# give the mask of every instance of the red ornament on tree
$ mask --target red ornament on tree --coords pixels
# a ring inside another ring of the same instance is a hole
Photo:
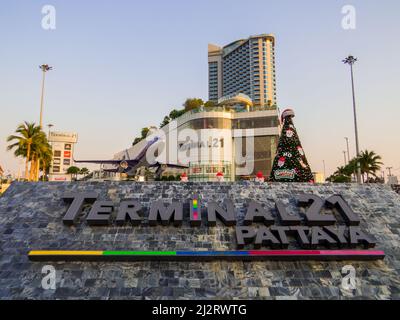
[[[290,138],[293,137],[294,133],[294,131],[290,129],[286,130],[286,137]]]
[[[285,157],[280,157],[278,160],[278,166],[281,167],[285,164]]]

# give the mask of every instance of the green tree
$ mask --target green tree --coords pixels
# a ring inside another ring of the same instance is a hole
[[[32,145],[36,143],[38,139],[42,139],[41,134],[42,133],[41,128],[34,123],[30,123],[26,121],[18,126],[15,132],[18,135],[11,135],[7,137],[7,142],[16,141],[7,147],[7,150],[15,149],[14,154],[16,157],[20,156],[25,158],[25,179],[29,180],[30,176],[32,176],[32,170],[34,169],[32,165]],[[29,172],[29,164],[31,161],[31,168],[31,172]]]
[[[173,109],[169,114],[169,115],[164,117],[163,121],[160,125],[160,129],[161,128],[169,123],[170,121],[175,119],[179,117],[185,113],[186,112],[185,109],[177,110],[178,109]]]
[[[148,127],[145,127],[141,129],[141,135],[140,137],[136,137],[133,142],[132,145],[133,146],[147,137],[147,135],[150,130]]]
[[[44,162],[46,159],[51,162],[52,154],[51,146],[48,142],[46,135],[43,131],[40,131],[36,138],[34,140],[31,146],[31,155],[33,167],[31,170],[31,179],[38,182],[39,176],[39,172],[41,167],[46,167]]]
[[[169,117],[172,121],[173,120],[179,117],[185,113],[185,109],[178,110],[174,109],[169,113]]]
[[[136,137],[133,142],[132,145],[133,146],[142,140],[141,138],[137,137]]]
[[[142,127],[141,134],[141,138],[144,139],[146,138],[150,130],[148,127],[144,127],[143,129]]]
[[[296,129],[293,123],[294,112],[290,109],[285,109],[282,114],[283,124],[275,158],[273,164],[269,180],[271,181],[294,182],[308,182],[313,181],[313,176],[300,142]]]
[[[351,182],[351,178],[349,176],[343,175],[334,175],[336,174],[332,175],[326,179],[327,181],[337,183],[346,183]]]
[[[161,122],[159,127],[161,128],[163,127],[169,123],[171,119],[167,116],[165,116],[162,122]]]
[[[349,165],[345,166],[342,166],[338,167],[334,173],[325,180],[327,181],[337,183],[342,183],[351,182],[351,175],[352,173]]]
[[[202,99],[198,98],[187,98],[183,105],[184,107],[186,112],[191,110],[196,109],[203,105],[204,105],[204,103]]]
[[[349,175],[348,172],[348,168],[345,166],[342,166],[338,167],[336,171],[335,170],[334,175],[338,175],[336,176],[343,175]]]
[[[38,137],[34,141],[32,145],[32,149],[31,153],[33,158],[36,159],[35,164],[35,173],[34,171],[35,180],[38,180],[39,176],[39,171],[42,170],[42,180],[45,180],[46,172],[49,168],[52,160],[53,153],[52,155],[52,149],[50,145],[44,132],[42,130]]]
[[[208,101],[204,104],[204,107],[208,108],[212,108],[217,106],[217,104],[213,101],[210,100]]]
[[[362,173],[363,181],[368,181],[370,175],[376,177],[376,172],[380,170],[382,164],[381,160],[381,156],[377,155],[374,151],[370,151],[366,150],[361,152],[359,157],[361,172]],[[365,180],[364,175],[366,175],[366,179]]]
[[[67,169],[67,174],[70,174],[71,175],[71,179],[72,181],[74,176],[76,181],[78,175],[80,172],[80,168],[75,166],[72,166]]]
[[[359,157],[356,157],[350,160],[348,164],[345,166],[338,167],[336,171],[327,179],[327,181],[336,182],[351,182],[351,176],[356,173],[357,168],[357,164],[359,161],[362,177],[363,182],[380,182],[380,179],[376,177],[376,172],[380,171],[381,165],[384,164],[380,161],[381,157],[372,151],[365,150],[361,152]],[[374,177],[370,177],[371,174]]]

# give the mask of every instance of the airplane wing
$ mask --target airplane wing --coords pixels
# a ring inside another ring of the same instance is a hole
[[[74,162],[79,163],[89,163],[100,164],[102,165],[107,164],[117,166],[117,168],[113,169],[103,169],[104,171],[113,172],[126,172],[130,170],[135,167],[138,163],[139,161],[135,159],[131,160],[74,160]]]
[[[75,163],[86,163],[103,164],[113,164],[117,165],[121,163],[122,160],[74,160]]]
[[[120,170],[118,169],[103,169],[104,172],[119,173],[120,173]]]
[[[156,176],[159,177],[160,177],[162,173],[165,169],[169,167],[172,168],[179,168],[184,169],[188,168],[188,166],[173,164],[169,164],[156,162],[156,163],[149,165],[149,167],[155,167],[157,168],[155,172]]]
[[[173,164],[161,163],[157,162],[148,166],[151,167],[159,167],[163,166],[171,168],[176,168],[185,169],[190,167],[183,165]]]

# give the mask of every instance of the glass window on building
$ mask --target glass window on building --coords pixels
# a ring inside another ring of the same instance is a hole
[[[198,129],[230,129],[231,127],[231,121],[230,119],[220,118],[203,118],[201,119],[195,119],[190,121],[189,128],[197,130]]]
[[[189,175],[189,181],[217,181],[216,173],[221,172],[224,174],[224,181],[231,181],[231,162],[220,162],[222,163],[210,164],[202,164],[196,163],[190,164]]]
[[[272,168],[272,161],[275,155],[277,144],[278,139],[274,136],[255,136],[254,139],[254,157],[253,168],[252,173],[248,176],[254,177],[257,172],[261,171],[265,177],[269,175]],[[235,145],[241,142],[237,139],[240,139],[242,144],[241,148],[243,157],[246,155],[246,137],[240,138],[235,138]],[[242,165],[237,167],[245,167],[246,163]],[[241,147],[238,144],[237,147]],[[236,177],[239,179],[242,177]]]
[[[244,129],[259,128],[272,127],[276,127],[280,124],[279,123],[278,117],[261,117],[257,118],[247,118],[237,119],[233,120],[233,124],[232,128],[235,129]]]

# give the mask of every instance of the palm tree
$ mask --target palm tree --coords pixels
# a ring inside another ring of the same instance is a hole
[[[347,175],[347,168],[344,166],[339,166],[341,167],[337,167],[337,169],[334,173],[334,175]]]
[[[351,178],[352,175],[356,175],[357,165],[357,157],[353,158],[352,158],[346,166],[348,174]]]
[[[51,149],[49,149],[49,153],[43,154],[41,158],[40,170],[42,171],[42,181],[46,181],[44,180],[47,179],[47,173],[49,172],[51,165],[52,157],[52,153]]]
[[[46,134],[42,131],[39,132],[35,138],[31,146],[31,154],[33,167],[31,164],[31,176],[33,181],[38,181],[39,175],[40,166],[43,165],[43,161],[46,157],[46,159],[51,161],[52,154],[51,153],[51,147],[47,141]]]
[[[15,132],[19,135],[11,135],[7,138],[7,142],[17,141],[7,147],[7,150],[15,149],[14,154],[16,157],[21,156],[26,158],[25,167],[25,179],[29,181],[29,170],[28,172],[29,163],[31,160],[31,151],[32,145],[38,137],[41,131],[41,127],[34,124],[36,123],[30,123],[26,121],[24,123],[19,125]]]
[[[376,177],[376,172],[380,170],[382,164],[384,164],[379,160],[381,160],[381,156],[377,155],[374,151],[370,151],[366,150],[361,152],[359,158],[361,170],[361,172],[363,176],[363,182],[364,180],[364,174],[366,174],[366,181],[370,180],[368,179],[370,174]]]
[[[75,166],[72,166],[67,169],[67,174],[70,174],[71,176],[71,180],[73,180],[73,176],[75,176],[75,180],[76,180],[78,175],[80,171],[80,168]]]
[[[39,176],[39,171],[41,168],[42,172],[42,180],[44,181],[45,175],[46,177],[46,172],[50,167],[53,155],[51,145],[49,144],[45,134],[42,131],[42,133],[38,138],[33,148],[32,148],[34,153],[37,160],[36,167],[36,180],[38,180]]]

